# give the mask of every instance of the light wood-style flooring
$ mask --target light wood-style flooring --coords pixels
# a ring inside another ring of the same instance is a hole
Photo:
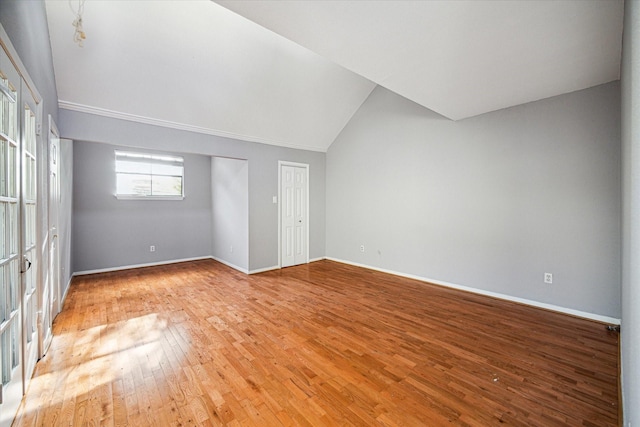
[[[618,426],[618,333],[607,331],[603,324],[328,261],[247,276],[211,260],[176,264],[74,278],[62,313],[55,320],[52,348],[39,364],[14,426],[495,426]]]

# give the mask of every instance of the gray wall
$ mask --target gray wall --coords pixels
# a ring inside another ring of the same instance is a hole
[[[73,235],[74,272],[80,272],[175,260],[210,256],[211,244],[211,203],[210,160],[208,156],[184,154],[184,177],[185,199],[180,201],[138,200],[119,200],[115,197],[116,185],[114,168],[115,162],[114,150],[124,147],[75,140],[73,151],[74,160]],[[148,250],[151,245],[155,246],[155,253]],[[170,155],[174,152],[162,152]]]
[[[249,211],[248,200],[249,195],[248,164],[247,160],[213,157],[211,162],[212,208],[212,256],[216,259],[243,271],[247,272],[249,268],[249,222],[248,215]]]
[[[625,427],[640,425],[640,353],[640,136],[640,43],[640,4],[636,1],[625,1],[625,13],[621,77],[622,92],[623,186],[623,260],[622,293],[621,355],[622,369],[622,381]]]
[[[73,272],[72,250],[71,246],[73,194],[73,141],[61,139],[60,144],[59,164],[60,166],[60,189],[59,226],[59,248],[60,260],[61,282],[61,295],[65,295],[68,290]]]
[[[277,205],[272,203],[272,197],[278,195],[278,161],[283,160],[310,164],[310,259],[323,257],[325,252],[325,153],[291,149],[228,139],[209,135],[172,129],[61,109],[59,126],[62,137],[76,140],[100,142],[126,146],[223,157],[247,159],[249,168],[249,271],[278,266],[278,224]],[[83,236],[76,236],[74,241],[82,240]],[[76,181],[82,179],[78,176],[74,176]]]
[[[356,263],[605,316],[620,318],[620,161],[620,99],[618,82],[595,88],[453,122],[378,86],[327,152],[327,256]],[[553,285],[543,284],[543,273],[553,273]],[[358,251],[361,244],[365,245],[365,253]]]

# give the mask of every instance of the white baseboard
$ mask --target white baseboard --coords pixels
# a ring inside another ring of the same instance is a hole
[[[231,263],[217,257],[213,256],[211,256],[212,259],[238,271],[239,271],[245,274],[249,274],[249,271],[246,269],[235,265]]]
[[[280,269],[281,267],[277,265],[273,266],[259,269],[252,270],[247,274],[256,274],[274,270]],[[309,259],[308,263],[310,263],[320,261],[326,259],[325,257],[319,257],[317,258]]]
[[[499,293],[493,292],[419,276],[381,268],[331,257],[320,257],[308,260],[310,263],[325,259],[341,263],[355,266],[433,284],[495,298],[518,303],[584,318],[608,324],[620,325],[621,319],[596,314],[536,301]],[[206,259],[213,259],[236,270],[249,275],[280,269],[279,265],[252,270],[245,269],[223,260],[212,256],[205,256],[203,257],[198,257],[142,264],[124,266],[109,268],[74,272],[72,277],[77,276],[116,271],[146,267],[164,265]],[[69,289],[68,284],[65,294],[61,299],[64,300]]]
[[[61,309],[67,296],[70,288],[73,277],[75,274],[75,273],[71,275],[67,284],[64,292],[62,296],[61,297],[60,304]]]
[[[157,266],[200,260],[209,259],[213,258],[210,256],[205,256],[201,257],[197,257],[181,259],[156,262],[150,263],[131,265],[115,267],[101,269],[91,270],[82,271],[73,273],[73,276],[78,276],[101,273],[118,271],[132,269],[147,267]]]
[[[587,319],[609,324],[620,325],[621,319],[601,315],[568,308],[512,296],[451,283],[422,277],[420,276],[384,269],[331,257],[325,259],[337,262],[364,268],[398,276],[412,279],[437,285],[469,292],[477,294],[527,305]]]
[[[251,275],[254,274],[256,274],[261,273],[269,271],[276,270],[280,269],[280,266],[276,266],[278,265],[274,266],[259,269],[251,270],[247,273]]]
[[[117,271],[139,268],[157,266],[206,259],[212,259],[238,271],[250,275],[280,269],[280,266],[274,266],[251,270],[246,269],[214,256],[205,256],[199,257],[172,260],[150,263],[131,265],[99,269],[74,272],[71,277]],[[317,258],[309,261],[312,262],[321,260],[326,258]]]

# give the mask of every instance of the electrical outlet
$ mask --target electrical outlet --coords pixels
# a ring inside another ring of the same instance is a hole
[[[149,251],[151,252],[155,252],[156,249],[154,245],[152,245],[149,247]]]
[[[233,253],[233,246],[230,246],[230,253]]]
[[[553,283],[553,277],[552,273],[545,273],[544,276],[544,283],[551,284]]]
[[[364,245],[360,245],[360,252],[364,252],[363,253],[365,252],[365,248]]]

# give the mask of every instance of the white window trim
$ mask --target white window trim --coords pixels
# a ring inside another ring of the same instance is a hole
[[[116,199],[121,200],[142,200],[169,201],[184,200],[186,196],[145,196],[123,195],[115,194]]]

